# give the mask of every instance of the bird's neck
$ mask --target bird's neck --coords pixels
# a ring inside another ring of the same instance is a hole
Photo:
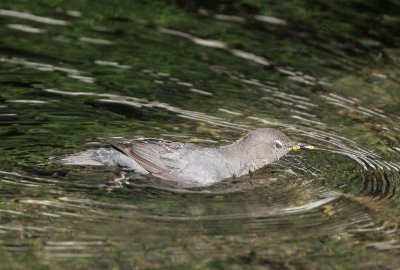
[[[218,150],[224,157],[232,171],[233,175],[238,177],[244,175],[251,173],[261,168],[266,165],[265,160],[258,158],[257,151],[258,149],[256,148],[247,141],[240,140],[236,142],[229,145],[223,146],[218,148]]]

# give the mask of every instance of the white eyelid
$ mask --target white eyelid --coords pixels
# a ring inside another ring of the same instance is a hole
[[[281,141],[277,140],[275,140],[274,143],[274,147],[277,148],[282,148],[283,145]]]

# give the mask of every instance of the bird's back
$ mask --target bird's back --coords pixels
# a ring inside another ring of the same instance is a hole
[[[221,163],[223,156],[213,148],[197,146],[189,143],[172,142],[159,139],[138,139],[138,140],[122,142],[110,142],[111,145],[119,151],[132,158],[140,165],[155,176],[173,181],[195,185],[198,183],[199,185],[210,184],[227,177],[227,173],[223,166],[217,166]]]

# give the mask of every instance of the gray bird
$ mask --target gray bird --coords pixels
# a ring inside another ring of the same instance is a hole
[[[94,150],[89,150],[62,158],[61,163],[67,165],[98,165],[121,166],[134,171],[145,174],[149,173],[159,178],[177,182],[185,186],[207,186],[227,178],[238,177],[251,173],[277,160],[291,150],[295,151],[304,148],[312,149],[313,147],[295,143],[284,134],[276,129],[265,128],[253,131],[231,144],[218,147],[205,147],[187,143],[173,142],[160,139],[139,139],[131,141],[110,141],[111,148],[102,148]]]

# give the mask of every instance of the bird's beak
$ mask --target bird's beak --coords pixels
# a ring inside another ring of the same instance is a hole
[[[304,149],[308,149],[312,150],[316,148],[315,147],[311,145],[301,144],[303,143],[298,143],[296,144],[291,146],[291,150],[294,151],[296,151]]]

